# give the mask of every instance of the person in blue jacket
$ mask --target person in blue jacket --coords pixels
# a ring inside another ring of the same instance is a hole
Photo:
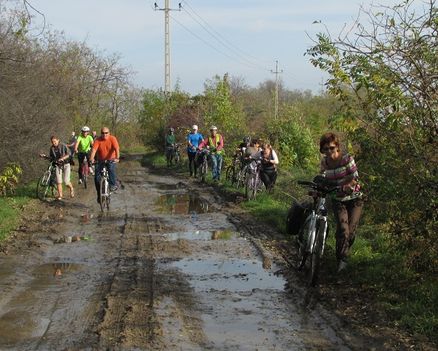
[[[197,172],[197,166],[195,160],[197,149],[199,145],[203,140],[203,135],[200,133],[198,133],[198,126],[193,124],[191,133],[188,134],[187,139],[187,151],[189,162],[189,166],[190,176],[195,176],[196,178]]]

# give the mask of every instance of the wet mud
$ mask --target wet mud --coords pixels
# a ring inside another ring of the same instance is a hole
[[[75,198],[53,203],[39,204],[27,219],[25,231],[19,233],[10,244],[7,255],[0,256],[0,350],[326,350],[372,349],[377,343],[356,334],[350,333],[344,324],[310,297],[298,279],[286,278],[277,273],[285,270],[284,261],[262,245],[237,218],[232,209],[219,199],[212,189],[190,181],[155,175],[141,165],[138,158],[130,158],[119,164],[118,173],[125,187],[112,195],[110,211],[102,212],[95,201],[94,189],[77,189]]]

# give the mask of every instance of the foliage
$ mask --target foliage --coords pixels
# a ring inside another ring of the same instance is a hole
[[[318,150],[315,144],[310,131],[303,123],[299,123],[293,115],[276,120],[272,121],[267,128],[269,140],[275,141],[275,145],[273,146],[278,148],[279,159],[281,156],[281,167],[288,169],[294,166],[300,166],[306,169],[312,166],[315,168],[317,161]]]
[[[216,125],[218,128],[220,133],[229,139],[233,140],[245,134],[244,121],[244,117],[237,104],[234,103],[231,96],[231,89],[227,74],[222,80],[219,76],[216,76],[211,80],[205,83],[205,99],[204,104],[205,108],[204,123],[208,128],[212,125]]]
[[[311,62],[331,75],[327,83],[328,91],[342,102],[342,109],[336,120],[336,126],[347,134],[358,145],[358,161],[368,189],[371,201],[369,207],[379,219],[389,223],[395,244],[408,250],[405,264],[419,271],[437,271],[438,264],[437,189],[438,169],[436,151],[438,144],[438,86],[436,78],[438,74],[438,10],[434,0],[429,0],[427,8],[412,10],[413,1],[406,1],[393,7],[379,7],[362,13],[367,17],[367,27],[356,22],[357,33],[332,39],[329,34],[319,33],[315,46],[308,51]]]
[[[14,193],[19,181],[19,178],[22,173],[22,169],[17,164],[11,163],[5,167],[0,175],[0,196],[4,196],[11,195]]]

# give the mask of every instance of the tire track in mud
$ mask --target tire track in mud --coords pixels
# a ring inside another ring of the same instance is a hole
[[[159,349],[163,347],[159,333],[160,327],[154,309],[155,273],[155,258],[153,253],[154,245],[152,233],[158,233],[162,228],[161,222],[155,220],[151,221],[147,218],[132,218],[126,215],[124,224],[121,231],[120,247],[118,253],[118,262],[107,293],[105,297],[106,304],[103,319],[98,328],[99,338],[99,344],[101,348],[109,348],[117,345],[122,348],[130,348],[130,347]]]

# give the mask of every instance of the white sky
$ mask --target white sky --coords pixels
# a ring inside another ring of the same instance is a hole
[[[275,69],[275,59],[283,71],[280,77],[288,89],[309,89],[318,92],[324,74],[311,65],[305,51],[313,44],[306,33],[312,35],[325,29],[322,25],[312,24],[315,20],[321,20],[333,34],[338,34],[345,24],[352,24],[361,4],[368,6],[372,0],[214,0],[182,0],[183,11],[171,11],[171,37],[172,87],[178,77],[182,89],[192,94],[202,93],[204,81],[217,74],[222,75],[227,72],[232,76],[241,76],[252,87],[263,81],[276,78],[270,71]],[[121,55],[121,63],[136,72],[133,79],[138,86],[155,89],[164,86],[164,12],[153,10],[154,0],[27,0],[30,4],[44,14],[51,29],[62,31],[68,39],[84,41],[91,47],[110,54],[117,53]],[[374,2],[389,5],[395,0],[380,0]],[[178,1],[170,0],[171,8],[178,8]],[[158,7],[164,7],[164,0],[157,0]],[[34,24],[40,17],[35,13]],[[206,31],[196,20],[211,32]],[[217,40],[214,35],[223,42]]]

